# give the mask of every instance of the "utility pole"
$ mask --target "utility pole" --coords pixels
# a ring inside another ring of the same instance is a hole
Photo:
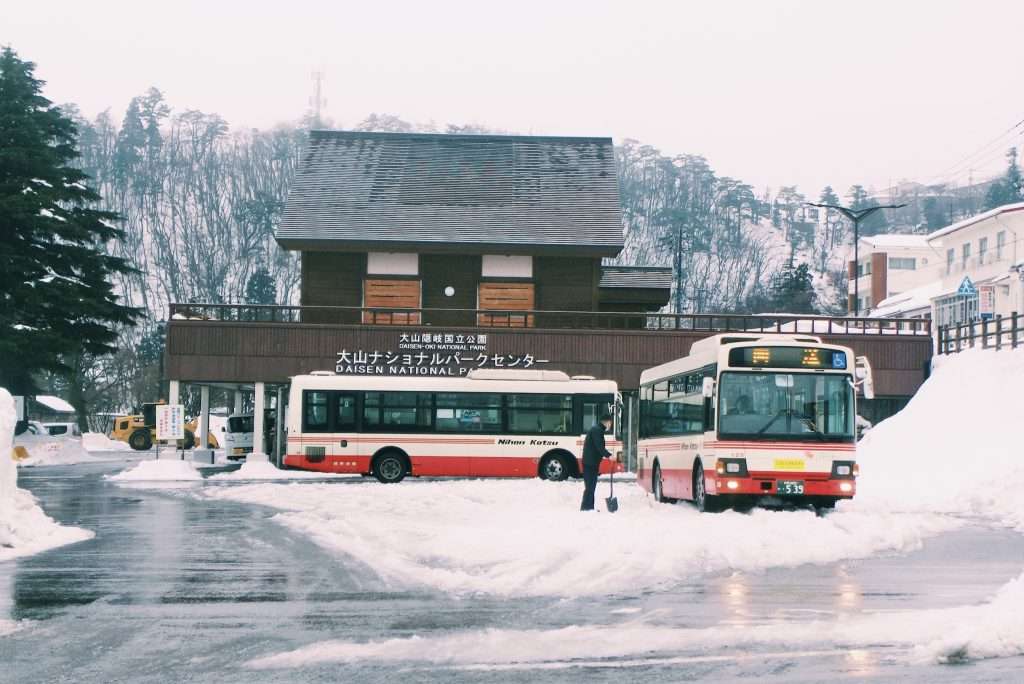
[[[314,84],[314,93],[309,102],[313,110],[313,115],[312,128],[319,129],[323,127],[322,118],[322,111],[328,102],[322,97],[322,87],[324,79],[324,73],[318,70],[311,73]]]
[[[906,206],[906,204],[892,205],[882,205],[858,209],[854,209],[836,205],[812,203],[805,203],[811,206],[837,210],[853,222],[854,226],[854,246],[855,250],[854,269],[854,311],[855,317],[859,317],[860,312],[859,287],[859,223],[881,209],[898,209]]]

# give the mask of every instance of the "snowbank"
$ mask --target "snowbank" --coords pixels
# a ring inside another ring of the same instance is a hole
[[[31,554],[63,545],[91,538],[94,534],[88,530],[60,525],[44,513],[30,492],[17,488],[17,468],[10,456],[12,449],[14,429],[16,418],[13,399],[6,389],[0,388],[0,561]]]
[[[934,373],[902,412],[874,426],[857,446],[861,473],[854,509],[985,515],[1024,530],[1024,463],[1024,350],[999,352],[974,350],[936,358]]]
[[[25,467],[49,465],[69,465],[96,460],[86,451],[80,438],[64,436],[38,435],[24,433],[14,439],[14,446],[22,446],[29,452],[29,458],[19,461],[19,465]]]
[[[346,478],[359,478],[359,475],[349,475],[293,470],[283,470],[279,469],[268,461],[251,461],[247,460],[238,470],[212,475],[209,480],[233,480],[237,481],[319,479]]]
[[[82,437],[82,445],[86,451],[90,452],[103,451],[129,451],[130,447],[124,442],[111,439],[106,434],[91,432],[86,432]]]
[[[617,488],[620,512],[583,514],[578,511],[582,483],[550,483],[537,480],[480,480],[464,481],[407,482],[393,487],[370,482],[340,486],[328,484],[259,484],[227,488],[205,488],[204,495],[285,509],[275,519],[326,547],[365,564],[391,585],[428,587],[458,594],[484,593],[499,596],[629,594],[667,587],[701,574],[730,569],[748,570],[867,557],[882,551],[909,551],[920,547],[923,538],[958,525],[954,519],[930,516],[841,511],[823,519],[810,512],[756,510],[750,514],[701,515],[688,505],[670,506],[656,504],[634,484]],[[813,544],[779,544],[778,539],[815,539]],[[602,482],[599,500],[603,503],[607,485]]]
[[[193,481],[203,480],[203,476],[192,461],[173,458],[140,461],[137,465],[114,475],[106,476],[109,480],[121,482]]]
[[[913,662],[956,663],[987,658],[1024,655],[1024,574],[1001,589],[990,602],[977,606],[853,615],[831,621],[787,622],[783,628],[776,624],[722,624],[708,628],[694,629],[654,624],[659,616],[654,613],[617,624],[574,626],[543,630],[486,629],[451,633],[438,636],[401,638],[364,642],[330,640],[247,662],[250,668],[286,668],[329,663],[414,662],[495,669],[560,664],[566,667],[602,666],[601,658],[643,658],[629,664],[640,666],[661,663],[679,654],[756,646],[776,646],[791,654],[796,649],[826,648],[830,651],[876,647],[880,644],[901,649],[902,660]]]

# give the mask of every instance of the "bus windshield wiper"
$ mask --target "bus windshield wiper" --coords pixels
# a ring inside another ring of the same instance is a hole
[[[816,435],[823,441],[827,441],[827,436],[822,431],[818,429],[813,420],[810,416],[804,415],[801,419],[806,426]]]
[[[756,434],[762,434],[766,432],[780,417],[784,416],[788,416],[792,415],[792,411],[787,409],[781,409],[768,423],[758,430]]]

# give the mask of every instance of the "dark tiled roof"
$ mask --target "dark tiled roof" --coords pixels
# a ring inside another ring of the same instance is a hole
[[[599,286],[603,288],[659,289],[671,289],[672,283],[672,269],[664,267],[639,267],[617,266],[603,266]]]
[[[624,247],[613,145],[611,138],[449,135],[313,131],[286,203],[275,238],[287,249],[346,248],[459,248],[455,245],[500,246],[526,251],[533,247],[557,248],[595,255],[614,256]]]

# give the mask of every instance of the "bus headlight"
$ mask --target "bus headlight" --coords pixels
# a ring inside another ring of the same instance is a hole
[[[737,481],[733,480],[729,480],[726,484],[727,488],[731,490],[735,490],[739,487],[739,483]]]
[[[719,475],[725,475],[737,477],[748,477],[748,472],[745,459],[739,458],[723,458],[716,461],[716,473]]]
[[[840,491],[847,493],[852,491],[853,486],[850,482],[844,482],[839,484]]]
[[[834,461],[832,465],[832,472],[831,474],[833,479],[853,479],[857,476],[858,472],[856,463],[852,461]]]

